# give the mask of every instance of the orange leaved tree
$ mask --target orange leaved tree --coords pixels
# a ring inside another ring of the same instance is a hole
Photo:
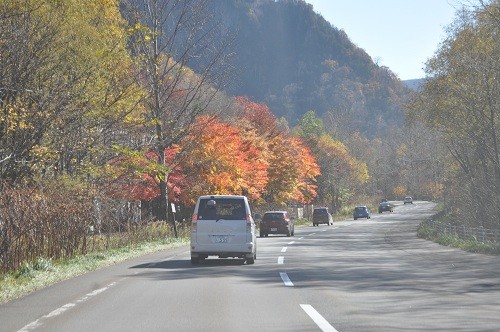
[[[301,139],[290,137],[286,131],[281,128],[276,118],[272,113],[267,105],[253,102],[246,97],[237,97],[237,103],[243,110],[237,123],[245,140],[250,141],[259,149],[259,157],[268,164],[268,181],[263,198],[268,202],[281,205],[291,202],[309,202],[316,194],[315,178],[319,173],[319,169],[313,156],[309,150],[303,143]]]
[[[321,173],[314,157],[308,149],[299,138],[289,137],[281,135],[271,139],[269,146],[271,152],[271,156],[269,162],[269,182],[266,195],[266,200],[280,204],[284,204],[293,201],[297,201],[303,203],[309,203],[316,195],[316,188],[315,179]]]
[[[196,123],[192,127],[189,135],[183,143],[183,168],[190,186],[187,190],[192,203],[199,195],[210,194],[242,194],[247,195],[254,199],[258,199],[267,184],[267,163],[259,157],[259,150],[250,141],[242,138],[240,129],[221,121],[216,117],[203,116],[198,118]]]

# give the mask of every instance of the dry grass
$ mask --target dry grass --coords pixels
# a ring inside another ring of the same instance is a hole
[[[167,238],[151,242],[147,242],[137,245],[124,247],[111,250],[104,252],[77,256],[67,259],[55,262],[41,258],[29,263],[24,264],[20,269],[14,272],[4,274],[0,276],[0,303],[4,303],[61,281],[92,271],[121,262],[128,259],[169,248],[178,247],[189,243],[188,237],[178,238]]]

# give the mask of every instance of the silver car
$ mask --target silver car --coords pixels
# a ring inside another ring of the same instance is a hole
[[[411,196],[406,196],[404,199],[403,203],[406,204],[413,204],[413,200]]]

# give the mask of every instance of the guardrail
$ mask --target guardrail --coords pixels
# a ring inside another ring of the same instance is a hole
[[[424,222],[425,225],[432,228],[437,232],[441,234],[448,235],[454,235],[458,237],[463,240],[473,240],[481,242],[487,242],[500,243],[500,229],[489,229],[481,227],[468,227],[464,225],[455,225],[448,223],[437,222],[431,219]],[[441,213],[439,213],[433,217],[438,218]]]

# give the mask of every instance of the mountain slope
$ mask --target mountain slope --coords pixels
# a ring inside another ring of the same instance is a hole
[[[267,103],[278,117],[285,117],[292,125],[305,113],[310,110],[315,110],[318,115],[333,120],[335,127],[347,132],[358,131],[369,137],[381,136],[392,127],[400,126],[404,120],[400,105],[410,91],[389,69],[375,64],[367,53],[353,44],[343,30],[336,29],[322,17],[314,12],[312,6],[301,0],[219,0],[208,2],[216,17],[224,22],[225,28],[236,33],[235,56],[234,64],[238,74],[234,84],[228,92],[235,95],[246,95],[259,102]]]
[[[406,86],[411,89],[416,91],[420,91],[425,82],[425,79],[410,79],[412,80],[407,80],[403,81]]]

